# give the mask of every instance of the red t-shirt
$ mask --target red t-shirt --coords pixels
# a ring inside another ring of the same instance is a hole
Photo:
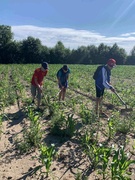
[[[35,82],[35,78],[36,78],[39,85],[42,85],[43,83],[43,79],[47,74],[48,70],[45,71],[45,72],[40,69],[42,68],[37,68],[34,72],[33,76],[32,77],[31,84],[35,86],[36,86]]]

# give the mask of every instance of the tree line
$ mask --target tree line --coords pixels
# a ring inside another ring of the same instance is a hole
[[[50,48],[46,46],[41,43],[40,39],[30,36],[25,39],[21,41],[17,41],[13,39],[13,34],[11,31],[11,27],[6,25],[0,25],[0,63],[3,64],[13,64],[11,63],[24,64],[39,63],[42,61],[46,61],[51,64],[105,64],[106,62],[109,58],[113,58],[117,60],[117,64],[121,65],[123,64],[134,65],[135,63],[135,45],[131,51],[130,55],[127,55],[125,49],[119,47],[116,43],[112,46],[108,46],[102,43],[97,47],[95,45],[81,46],[76,49],[72,49],[66,48],[62,42],[58,41],[54,47]]]

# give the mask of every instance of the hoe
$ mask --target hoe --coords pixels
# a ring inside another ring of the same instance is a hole
[[[121,109],[121,113],[125,112],[129,112],[134,110],[131,108],[127,108],[127,105],[122,99],[116,92],[117,91],[114,92],[122,103],[124,106],[125,104],[125,109]]]

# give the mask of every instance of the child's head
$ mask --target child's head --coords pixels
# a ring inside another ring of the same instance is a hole
[[[41,63],[43,70],[47,70],[48,68],[48,63],[46,62],[42,62],[42,65]]]
[[[116,66],[116,60],[114,59],[109,59],[107,63],[107,64],[111,69]]]
[[[62,68],[64,72],[67,72],[68,70],[68,66],[67,65],[63,65],[63,68]]]

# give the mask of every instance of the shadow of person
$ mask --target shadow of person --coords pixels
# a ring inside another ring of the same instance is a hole
[[[6,120],[10,120],[9,123],[9,124],[8,128],[15,125],[20,124],[26,116],[26,115],[20,108],[20,110],[14,113],[9,113],[5,114]]]

